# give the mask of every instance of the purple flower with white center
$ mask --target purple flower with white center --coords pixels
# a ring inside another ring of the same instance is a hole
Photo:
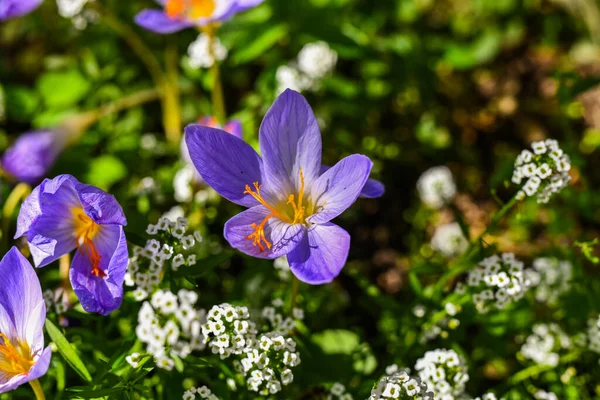
[[[38,278],[30,263],[14,246],[0,261],[0,274],[4,282],[0,286],[0,394],[13,390],[19,386],[43,376],[47,372],[52,354],[50,347],[44,348],[44,341],[43,328],[46,316],[46,308]]]
[[[201,27],[213,23],[221,22],[229,19],[235,14],[256,6],[262,3],[265,0],[157,0],[158,3],[163,6],[164,10],[152,9],[146,9],[137,14],[135,21],[138,25],[148,30],[161,34],[168,34],[192,27]]]
[[[62,135],[58,135],[55,131],[36,131],[21,134],[11,147],[6,150],[0,161],[0,166],[4,172],[16,180],[28,183],[33,185],[39,183],[46,175],[49,169],[53,166],[56,159],[64,147],[64,139]]]
[[[0,0],[0,22],[13,18],[25,15],[31,12],[37,8],[44,0]]]
[[[345,230],[330,222],[354,203],[366,184],[373,164],[368,157],[357,154],[348,156],[324,172],[321,163],[321,134],[315,117],[307,101],[297,92],[286,90],[274,103],[262,122],[259,138],[262,158],[244,141],[221,130],[194,125],[185,128],[185,137],[194,165],[208,184],[225,198],[249,209],[230,219],[225,226],[224,235],[232,247],[255,257],[271,259],[286,255],[292,271],[300,280],[312,284],[330,283],[343,268],[349,252],[350,236]]]
[[[70,269],[70,282],[85,311],[107,315],[120,307],[123,295],[123,284],[128,262],[128,249],[123,227],[127,223],[122,209],[114,197],[93,186],[81,183],[70,175],[60,175],[53,179],[45,179],[24,202],[19,213],[15,238],[26,236],[36,268],[44,267],[66,254],[76,250]]]

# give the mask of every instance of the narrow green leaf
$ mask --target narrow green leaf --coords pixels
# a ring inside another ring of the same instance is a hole
[[[81,360],[73,347],[62,333],[58,327],[48,319],[46,319],[46,330],[52,340],[56,345],[59,351],[63,357],[72,368],[76,372],[86,381],[91,382],[92,378],[84,363]]]
[[[83,387],[77,387],[75,388],[68,388],[67,391],[77,392],[74,394],[69,397],[75,399],[92,399],[105,397],[110,396],[109,398],[115,398],[111,395],[115,395],[124,391],[125,387],[120,387],[94,390],[89,388]]]

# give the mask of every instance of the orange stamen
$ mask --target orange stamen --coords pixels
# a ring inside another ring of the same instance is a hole
[[[93,221],[84,211],[82,208],[75,208],[73,211],[75,221],[74,224],[77,249],[89,259],[92,266],[92,275],[103,278],[106,277],[106,273],[100,268],[101,256],[99,253],[92,240],[97,234],[99,232],[100,226]]]
[[[34,364],[29,346],[25,343],[22,344],[18,342],[14,345],[6,335],[0,333],[0,339],[2,339],[2,344],[0,344],[0,371],[11,375],[28,374],[29,371]]]
[[[169,18],[176,18],[182,16],[186,8],[185,1],[183,0],[167,0],[166,4],[165,5],[165,11]]]
[[[216,8],[215,0],[167,0],[165,7],[165,11],[168,17],[173,18],[182,18],[197,19],[210,17],[214,12]]]

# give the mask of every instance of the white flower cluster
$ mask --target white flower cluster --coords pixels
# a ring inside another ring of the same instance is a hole
[[[334,383],[330,389],[329,396],[328,394],[327,400],[353,400],[353,396],[349,393],[346,392],[346,389],[344,385],[338,382]]]
[[[447,315],[434,322],[430,318],[437,314],[435,310],[428,312],[428,308],[423,305],[419,304],[413,308],[413,314],[418,318],[423,318],[427,315],[429,318],[421,323],[421,333],[419,339],[420,343],[424,344],[437,338],[438,337],[447,338],[449,335],[449,331],[457,329],[460,325],[460,320],[454,317],[462,310],[461,306],[449,302],[444,305],[444,310]]]
[[[589,319],[588,322],[587,336],[588,348],[592,351],[600,354],[600,317],[596,319]]]
[[[184,392],[182,400],[194,400],[198,398],[202,399],[213,400],[219,400],[219,398],[214,394],[211,391],[207,386],[203,386],[199,388],[193,387]]]
[[[262,316],[267,322],[270,328],[269,330],[280,333],[284,335],[288,335],[292,333],[296,327],[296,322],[304,319],[304,313],[302,309],[298,308],[294,308],[292,312],[293,318],[285,315],[283,308],[284,302],[280,299],[276,299],[272,301],[272,306],[266,307],[262,310]]]
[[[571,348],[571,341],[558,325],[553,324],[536,324],[533,328],[533,334],[527,337],[526,341],[521,348],[521,354],[527,359],[531,360],[539,365],[545,365],[554,367],[558,365],[561,350]]]
[[[467,280],[467,284],[474,293],[472,297],[475,304],[479,312],[484,313],[489,312],[491,305],[498,309],[503,309],[512,302],[516,301],[522,298],[530,286],[530,282],[526,278],[524,272],[524,264],[515,258],[514,254],[510,253],[503,253],[501,256],[495,255],[489,257],[480,262],[476,268],[469,272]]]
[[[419,377],[427,386],[428,390],[433,391],[436,399],[447,400],[453,400],[464,393],[466,383],[469,379],[467,367],[463,359],[453,350],[441,349],[425,352],[424,357],[417,360],[415,368],[419,373]]]
[[[85,5],[94,0],[56,0],[58,11],[61,16],[72,20],[73,26],[77,29],[82,30],[87,27],[88,23],[96,21],[98,18],[98,14],[94,11],[84,9]]]
[[[296,342],[291,338],[286,338],[280,334],[275,332],[270,332],[261,336],[258,340],[258,346],[246,350],[241,361],[235,363],[237,370],[247,378],[247,385],[249,390],[256,392],[264,396],[275,394],[281,391],[283,386],[292,383],[294,378],[292,368],[300,364],[300,354],[296,352]]]
[[[557,395],[551,392],[547,392],[543,390],[538,390],[534,395],[535,399],[538,400],[558,400],[558,399]]]
[[[395,371],[397,368],[388,367],[386,372],[393,372],[385,376],[376,384],[372,390],[368,400],[391,399],[412,400],[434,400],[434,393],[428,390],[428,384],[419,377],[411,377],[407,371]]]
[[[138,314],[138,325],[135,330],[139,340],[147,345],[147,352],[154,356],[157,367],[171,371],[174,366],[172,357],[185,358],[194,350],[202,350],[206,347],[201,328],[205,320],[206,310],[194,308],[198,298],[196,292],[180,289],[176,295],[169,291],[160,290],[154,293],[150,302],[144,302]]]
[[[438,226],[432,238],[431,243],[432,248],[440,252],[446,256],[450,257],[462,254],[468,247],[469,243],[460,226],[457,222],[447,224]]]
[[[527,269],[527,277],[530,281],[532,286],[536,286],[535,293],[535,297],[537,301],[547,303],[553,306],[558,301],[559,297],[570,289],[570,282],[572,278],[573,268],[572,264],[568,261],[560,261],[555,258],[544,258],[534,260],[532,269]]]
[[[291,272],[288,261],[287,262],[287,257],[283,256],[283,257],[276,258],[274,262],[274,268],[278,271],[278,275],[281,280],[284,281],[289,281],[289,280],[291,276]]]
[[[226,59],[229,51],[224,47],[218,37],[212,37],[212,49],[210,48],[211,44],[211,37],[205,33],[201,33],[188,47],[189,64],[194,68],[209,68],[213,66],[216,58],[217,61],[222,61]]]
[[[178,217],[175,223],[163,215],[156,225],[149,224],[146,233],[155,237],[147,241],[144,248],[136,246],[133,250],[134,256],[130,259],[125,279],[125,284],[132,287],[138,286],[133,293],[136,300],[141,301],[147,299],[150,295],[161,282],[168,267],[175,271],[184,266],[191,266],[196,264],[196,255],[193,251],[195,246],[203,241],[199,231],[188,234],[187,219]]]
[[[571,166],[570,159],[559,146],[557,141],[552,139],[548,139],[544,141],[533,142],[531,146],[532,150],[523,150],[517,158],[515,162],[515,167],[512,178],[512,182],[519,185],[525,180],[525,184],[517,194],[517,199],[521,200],[528,196],[532,196],[537,195],[537,199],[538,203],[547,203],[554,194],[560,192],[563,188],[567,186],[571,179],[569,173]]]
[[[53,309],[56,314],[60,315],[66,312],[69,308],[70,304],[68,292],[61,287],[54,290],[49,289],[44,291],[43,295],[46,307],[49,312]]]
[[[247,307],[237,307],[224,303],[224,304],[213,306],[208,312],[205,324],[202,327],[202,333],[204,337],[204,343],[208,345],[213,354],[219,354],[221,359],[225,359],[233,354],[240,355],[256,346],[256,340],[257,330],[254,322],[250,321],[250,316]]]
[[[437,166],[425,171],[420,177],[417,183],[417,187],[421,200],[428,206],[432,208],[439,209],[452,200],[456,194],[457,189],[451,172],[446,166]]]
[[[320,80],[333,71],[337,63],[338,55],[326,42],[320,41],[314,43],[310,43],[304,46],[299,53],[296,62],[281,66],[276,70],[277,92],[278,94],[289,88],[300,92],[308,90],[314,90],[318,88]]]

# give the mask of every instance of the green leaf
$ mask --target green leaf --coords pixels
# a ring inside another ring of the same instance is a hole
[[[266,52],[280,40],[284,38],[288,33],[288,30],[285,25],[276,25],[264,31],[249,44],[238,51],[233,55],[232,60],[235,64],[240,64],[250,62]]]
[[[113,397],[112,396],[121,393],[126,389],[123,387],[117,387],[113,388],[99,389],[95,390],[88,387],[72,387],[67,389],[67,391],[73,392],[77,393],[70,396],[70,398],[75,399],[94,399],[109,396]]]
[[[127,173],[127,169],[124,163],[118,158],[112,155],[103,155],[91,161],[90,165],[90,169],[87,174],[86,179],[90,184],[97,186],[104,190],[108,191],[112,185],[125,177]]]
[[[51,108],[65,108],[76,104],[87,95],[91,88],[91,85],[77,69],[71,69],[64,71],[54,71],[48,72],[41,76],[37,83],[37,88],[41,95],[46,105]]]
[[[73,347],[62,333],[58,327],[47,318],[45,323],[46,330],[52,340],[56,345],[59,351],[63,357],[72,368],[76,372],[86,381],[91,382],[92,378],[84,363],[81,360]]]

